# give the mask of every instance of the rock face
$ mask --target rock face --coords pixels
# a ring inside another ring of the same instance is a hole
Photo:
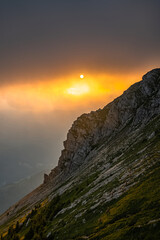
[[[44,183],[28,195],[13,206],[0,217],[0,224],[15,218],[17,222],[16,216],[18,212],[20,218],[32,210],[37,203],[44,205],[47,202],[53,199],[56,195],[60,195],[63,200],[70,199],[62,207],[60,213],[64,219],[68,218],[64,221],[69,224],[70,220],[82,218],[83,223],[88,211],[104,206],[114,199],[118,199],[134,185],[153,172],[159,163],[160,157],[160,69],[154,69],[143,76],[142,81],[134,84],[119,97],[102,109],[80,116],[73,124],[67,135],[67,139],[64,143],[64,149],[60,157],[57,167],[52,170],[50,174],[44,176]],[[55,215],[55,220],[53,228],[56,232],[60,224],[58,219]],[[66,232],[70,230],[69,225],[65,224]],[[62,233],[58,239],[65,239]],[[69,234],[67,239],[74,239]],[[97,215],[95,214],[95,220]]]
[[[114,138],[114,136],[118,133],[130,123],[129,131],[146,124],[150,119],[160,113],[160,69],[154,69],[143,76],[142,81],[134,84],[119,97],[109,104],[102,109],[92,112],[88,114],[84,114],[77,119],[73,124],[67,135],[67,139],[64,143],[64,150],[63,150],[58,163],[58,167],[52,170],[48,178],[48,182],[53,180],[57,175],[63,175],[63,179],[64,178],[71,174],[79,168],[86,160],[86,158],[89,159],[89,155],[92,155],[92,149],[97,145],[104,141],[108,141]]]

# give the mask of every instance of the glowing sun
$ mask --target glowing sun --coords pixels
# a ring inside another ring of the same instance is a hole
[[[80,75],[80,78],[83,79],[84,77],[84,75]]]

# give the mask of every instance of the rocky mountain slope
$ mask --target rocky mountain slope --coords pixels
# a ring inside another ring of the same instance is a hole
[[[11,239],[25,236],[25,239],[119,239],[158,239],[160,222],[160,214],[159,210],[160,204],[159,186],[160,174],[160,69],[154,69],[143,76],[142,81],[138,82],[133,85],[119,97],[102,109],[80,116],[73,124],[67,135],[67,139],[64,143],[64,147],[57,166],[49,175],[45,175],[43,184],[12,207],[0,217],[1,231],[5,233],[10,226],[9,234],[4,239]],[[18,220],[20,227],[16,229],[14,225]]]

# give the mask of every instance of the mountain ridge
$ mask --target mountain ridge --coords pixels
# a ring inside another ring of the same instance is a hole
[[[53,219],[55,227],[45,229],[45,234],[54,233],[58,227],[59,216],[67,220],[71,215],[73,220],[71,225],[76,226],[75,218],[83,222],[86,217],[87,211],[97,212],[100,207],[104,209],[114,200],[118,201],[130,191],[140,182],[151,175],[159,167],[160,153],[159,139],[160,133],[160,69],[154,69],[143,76],[142,81],[134,84],[120,96],[103,108],[91,113],[80,116],[73,124],[67,135],[67,139],[64,143],[64,147],[57,167],[50,172],[49,176],[45,175],[44,183],[3,214],[0,218],[0,223],[2,224],[12,218],[19,219],[23,216],[28,214],[30,210],[34,208],[37,203],[44,205],[44,200],[48,204],[54,200],[57,194],[64,200],[60,210]],[[79,239],[75,238],[63,238],[59,229],[59,239]],[[65,229],[68,235],[69,226],[67,222]],[[156,218],[148,218],[151,221]],[[21,212],[18,217],[17,212]],[[69,211],[69,215],[64,214]]]
[[[140,107],[145,102],[144,97],[147,101],[149,99],[147,98],[152,96],[160,85],[160,77],[156,77],[160,75],[160,69],[158,68],[147,73],[143,76],[142,81],[134,84],[119,97],[114,100],[102,109],[97,110],[87,114],[82,114],[73,124],[67,135],[67,139],[64,143],[64,149],[59,159],[58,165],[50,174],[48,180],[53,178],[60,173],[63,168],[67,166],[68,159],[70,164],[75,164],[79,158],[83,160],[91,149],[82,149],[84,148],[81,144],[81,136],[84,136],[83,140],[83,145],[89,146],[96,145],[99,138],[105,138],[110,136],[120,123],[123,127],[135,113],[131,111]],[[147,120],[147,114],[148,113],[144,111],[142,116],[143,109],[139,109],[138,115],[133,124],[137,125],[139,120],[141,123],[141,117]],[[85,137],[86,135],[88,140],[88,130],[92,124],[91,122],[95,122],[95,124],[90,131],[91,133],[89,137],[89,144],[85,142]],[[139,103],[135,100],[135,96],[132,96],[139,90],[143,95],[142,99],[142,95],[137,96]],[[94,134],[94,127],[96,130],[98,129],[103,127],[105,124],[104,128],[109,128],[104,130],[100,129],[100,133]],[[87,120],[88,124],[83,127],[83,126]],[[149,118],[152,117],[152,113],[150,112],[151,116],[148,116]],[[119,109],[124,112],[119,113]],[[132,108],[128,109],[129,104]],[[127,114],[126,110],[131,112],[128,113]],[[159,114],[159,108],[157,108],[158,112]],[[160,95],[159,91],[157,95]],[[157,107],[155,105],[151,107]],[[128,115],[132,113],[132,116]],[[77,140],[77,145],[75,143]],[[127,116],[123,115],[126,114]]]

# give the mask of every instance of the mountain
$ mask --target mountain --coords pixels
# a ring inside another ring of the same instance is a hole
[[[14,183],[5,185],[1,187],[0,188],[0,213],[2,213],[8,208],[12,205],[14,204],[23,197],[37,187],[38,187],[43,180],[44,172],[47,170],[43,171],[42,171],[32,176],[30,176]]]
[[[160,69],[154,69],[143,76],[142,81],[134,84],[119,97],[102,109],[80,116],[73,124],[67,135],[67,139],[64,143],[64,148],[59,159],[58,165],[49,175],[45,174],[44,181],[40,186],[1,215],[0,220],[1,225],[0,230],[3,234],[3,239],[37,239],[58,239],[62,240],[79,239],[93,239],[136,240],[141,239],[146,240],[153,239],[159,239],[160,233],[160,184],[159,186],[160,178]]]

